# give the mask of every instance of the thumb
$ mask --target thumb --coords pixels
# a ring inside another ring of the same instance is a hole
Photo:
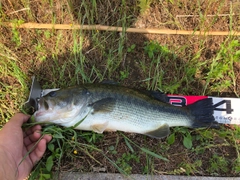
[[[22,113],[18,113],[16,114],[10,119],[9,123],[14,123],[15,126],[22,126],[23,123],[27,122],[30,117],[30,115],[27,115]]]

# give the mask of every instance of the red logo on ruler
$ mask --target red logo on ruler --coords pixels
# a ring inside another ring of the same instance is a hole
[[[196,101],[208,98],[208,96],[188,96],[172,95],[168,95],[168,100],[170,104],[177,106],[185,106],[195,103]]]

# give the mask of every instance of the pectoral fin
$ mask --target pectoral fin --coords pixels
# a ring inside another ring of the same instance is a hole
[[[163,138],[169,135],[170,133],[170,129],[168,124],[163,124],[163,125],[152,131],[149,131],[145,133],[144,134],[151,137],[156,138]]]
[[[88,106],[92,106],[93,110],[92,114],[98,113],[102,113],[111,112],[115,106],[116,102],[116,100],[112,98],[105,98],[103,99],[102,99],[93,103],[90,105]]]
[[[103,133],[104,129],[105,131],[108,125],[108,121],[107,121],[101,124],[100,123],[98,124],[91,125],[91,129],[95,132],[99,133]]]

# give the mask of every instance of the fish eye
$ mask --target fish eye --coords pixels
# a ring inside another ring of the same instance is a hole
[[[55,92],[57,91],[51,91],[49,94],[50,97],[55,97],[57,93]]]

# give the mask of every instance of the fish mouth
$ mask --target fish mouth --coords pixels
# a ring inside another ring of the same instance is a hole
[[[46,111],[47,109],[48,111],[49,107],[48,103],[44,100],[43,104]]]
[[[49,109],[49,105],[47,101],[42,98],[41,98],[38,103],[38,110],[48,110]]]
[[[38,109],[35,113],[34,112],[35,116],[40,116],[44,115],[48,111],[52,110],[52,108],[50,108],[50,106],[48,102],[42,98],[41,98],[38,103]]]

